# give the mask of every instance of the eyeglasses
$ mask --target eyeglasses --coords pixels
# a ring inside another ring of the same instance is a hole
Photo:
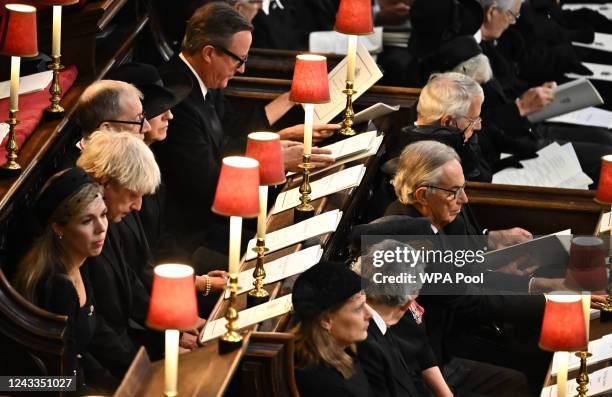
[[[464,183],[463,185],[458,188],[454,190],[452,189],[443,188],[436,186],[432,185],[428,185],[425,187],[432,189],[438,189],[452,194],[447,197],[450,199],[454,199],[456,200],[461,193],[465,191],[466,184]]]
[[[462,116],[458,118],[463,118],[467,120],[468,120],[469,124],[468,123],[468,128],[473,125],[480,124],[481,124],[482,120],[482,117],[472,118],[466,116]]]
[[[135,125],[139,125],[139,134],[141,134],[146,120],[146,116],[145,112],[143,112],[137,116],[139,120],[138,121],[134,121],[114,120],[104,120],[103,122],[117,123]]]
[[[239,68],[247,62],[248,58],[248,54],[243,58],[222,46],[218,45],[212,45],[214,48],[228,56],[238,62],[236,68]]]
[[[520,12],[518,13],[516,13],[510,9],[509,9],[505,11],[517,22],[520,17]]]

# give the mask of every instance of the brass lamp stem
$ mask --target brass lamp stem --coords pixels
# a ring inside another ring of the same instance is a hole
[[[299,220],[303,220],[308,218],[314,215],[314,207],[311,205],[309,196],[312,191],[309,181],[310,170],[315,167],[310,163],[311,154],[303,154],[303,162],[299,166],[302,170],[302,183],[299,189],[300,195],[300,204],[296,208],[296,217]]]
[[[229,305],[227,309],[225,317],[227,321],[226,327],[227,331],[220,339],[219,344],[219,353],[225,353],[234,350],[241,346],[243,338],[237,331],[236,323],[238,319],[238,312],[236,308],[236,298],[238,287],[238,280],[237,275],[230,275],[230,280],[228,288],[230,292]]]
[[[7,142],[5,147],[7,154],[7,161],[2,167],[3,170],[8,171],[12,173],[20,173],[21,167],[17,162],[17,154],[18,146],[15,137],[15,129],[19,122],[16,117],[18,110],[9,110],[9,118],[7,122],[9,126],[9,132]]]
[[[264,262],[265,255],[268,250],[265,246],[265,238],[257,238],[256,247],[252,248],[257,254],[256,265],[253,272],[254,281],[253,284],[255,288],[248,293],[247,300],[247,306],[252,307],[265,302],[269,300],[269,294],[263,287],[266,274],[264,266]]]
[[[53,71],[53,78],[52,83],[49,89],[49,93],[51,94],[50,100],[50,104],[45,110],[45,115],[50,118],[60,118],[64,116],[65,111],[63,107],[59,105],[61,93],[62,93],[61,87],[59,79],[59,71],[65,68],[60,62],[60,55],[56,56],[52,56],[52,63],[47,67]]]
[[[353,81],[346,80],[346,89],[342,91],[347,97],[346,103],[346,107],[344,111],[344,117],[340,131],[340,134],[347,136],[352,136],[356,134],[355,130],[353,128],[354,118],[353,103],[352,96],[357,92],[353,88]]]
[[[580,363],[579,374],[577,379],[578,385],[577,389],[576,389],[578,393],[577,397],[585,397],[587,396],[589,380],[587,368],[587,358],[593,355],[587,351],[576,352],[576,356],[580,358]]]

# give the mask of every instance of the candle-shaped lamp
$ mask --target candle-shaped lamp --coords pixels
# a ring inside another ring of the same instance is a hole
[[[343,92],[347,95],[346,107],[344,113],[344,119],[340,133],[347,136],[356,135],[353,126],[354,113],[352,103],[352,97],[355,93],[354,87],[357,43],[357,39],[359,35],[367,35],[373,33],[373,22],[372,15],[371,0],[341,0],[336,18],[335,26],[335,30],[348,35],[347,62],[347,71],[346,88]]]
[[[20,4],[5,4],[5,15],[2,21],[2,26],[0,32],[0,54],[11,56],[11,74],[10,87],[9,118],[7,122],[9,126],[9,132],[6,144],[7,158],[7,162],[1,167],[6,171],[13,173],[20,173],[21,167],[17,162],[17,152],[18,148],[15,136],[15,128],[19,122],[17,119],[19,87],[20,65],[21,57],[32,57],[38,55],[36,17],[36,9],[31,6]]]
[[[282,156],[280,137],[278,134],[270,132],[255,132],[248,135],[246,156],[258,160],[259,164],[260,185],[259,188],[259,199],[260,211],[258,216],[257,235],[257,243],[254,249],[257,254],[257,259],[255,268],[253,274],[254,280],[253,284],[255,288],[248,293],[247,300],[247,306],[251,307],[263,303],[269,299],[269,294],[263,287],[266,274],[264,267],[264,259],[266,251],[265,242],[267,215],[267,208],[268,186],[273,185],[277,185],[285,182],[285,171]]]
[[[217,214],[230,217],[230,233],[228,269],[230,279],[229,288],[230,293],[229,304],[226,314],[227,324],[227,332],[221,337],[219,346],[220,352],[230,351],[242,345],[242,337],[236,330],[236,322],[238,318],[238,313],[235,305],[235,301],[238,288],[238,280],[242,218],[255,218],[259,212],[259,164],[257,160],[246,157],[233,156],[224,158],[222,164],[212,209]]]
[[[548,351],[561,352],[559,356],[560,360],[557,375],[557,397],[565,397],[567,393],[567,377],[568,355],[568,351],[583,351],[587,349],[587,339],[582,301],[581,295],[575,293],[565,292],[553,292],[546,295],[546,305],[544,313],[539,345],[541,349]]]
[[[53,7],[52,32],[52,48],[51,55],[52,61],[48,67],[53,71],[53,79],[49,90],[50,96],[50,104],[45,110],[45,115],[51,119],[63,117],[65,110],[59,104],[62,91],[59,79],[59,72],[65,67],[60,63],[61,53],[62,10],[62,7],[78,3],[80,0],[45,0],[42,2]]]
[[[572,239],[570,251],[570,259],[567,267],[565,283],[571,290],[584,291],[601,291],[605,289],[607,285],[607,272],[605,266],[605,253],[604,242],[599,238],[591,236],[583,236]]]
[[[600,171],[600,176],[595,197],[595,201],[606,206],[612,210],[612,154],[603,156]],[[605,304],[602,307],[602,311],[601,320],[607,320],[612,318],[612,278],[608,280],[608,283],[606,289],[607,296]],[[612,244],[612,227],[610,233],[611,233],[610,240]]]
[[[155,267],[152,289],[147,318],[147,325],[152,328],[165,331],[165,395],[169,397],[177,396],[178,372],[179,330],[187,330],[194,327],[198,320],[198,312],[193,268],[187,265],[175,264],[163,264]]]
[[[327,72],[327,65],[326,58],[322,56],[309,54],[297,55],[294,71],[290,95],[290,101],[304,104],[305,113],[304,130],[304,143],[303,162],[298,166],[302,169],[303,179],[299,190],[301,194],[301,204],[296,207],[295,218],[298,221],[314,216],[314,208],[310,203],[310,198],[311,188],[309,182],[309,178],[310,170],[314,167],[310,162],[312,143],[312,130],[314,114],[314,104],[330,102],[329,84]]]

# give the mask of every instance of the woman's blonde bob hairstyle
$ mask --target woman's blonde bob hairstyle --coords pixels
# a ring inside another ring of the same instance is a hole
[[[90,136],[76,164],[82,168],[93,178],[99,181],[107,179],[115,183],[118,187],[128,189],[139,194],[151,194],[155,192],[161,181],[160,171],[152,152],[140,137],[128,132],[119,132],[97,131]]]

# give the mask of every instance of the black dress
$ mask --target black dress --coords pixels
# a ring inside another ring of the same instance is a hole
[[[296,369],[295,374],[297,386],[301,397],[371,397],[375,395],[372,392],[366,376],[355,354],[348,350],[346,351],[353,358],[354,372],[353,376],[346,380],[339,371],[334,368],[324,364],[315,367],[304,369]]]
[[[46,310],[58,314],[67,316],[69,327],[66,376],[76,375],[77,381],[77,393],[86,393],[113,390],[118,384],[117,380],[111,376],[105,368],[89,353],[88,348],[99,324],[96,317],[93,293],[90,283],[87,267],[83,266],[80,270],[87,296],[85,304],[80,306],[78,293],[67,275],[60,266],[56,266],[57,271],[42,284],[37,294],[39,305]]]

